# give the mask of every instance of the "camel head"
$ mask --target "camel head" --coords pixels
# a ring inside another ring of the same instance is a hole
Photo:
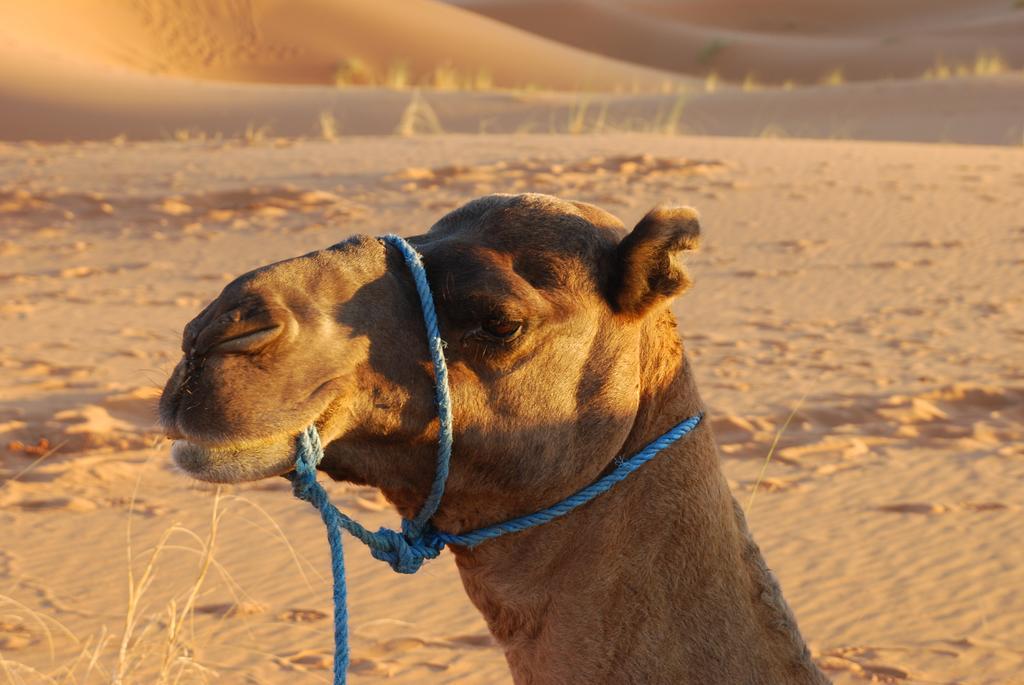
[[[596,478],[620,452],[633,427],[642,398],[655,392],[658,378],[677,371],[658,361],[658,350],[671,349],[679,357],[679,342],[667,303],[690,284],[676,254],[698,245],[699,225],[693,209],[663,207],[650,211],[630,233],[617,218],[594,206],[536,194],[483,196],[448,214],[425,233],[409,239],[423,257],[434,294],[449,370],[454,412],[455,448],[444,504],[435,521],[453,531],[551,503]],[[183,354],[159,401],[161,420],[173,444],[176,465],[195,478],[216,482],[244,482],[282,474],[292,468],[296,435],[312,423],[320,430],[326,454],[320,468],[335,478],[377,486],[408,516],[420,506],[433,476],[438,424],[422,315],[411,277],[398,251],[373,237],[357,236],[326,249],[257,269],[236,279],[183,330]]]

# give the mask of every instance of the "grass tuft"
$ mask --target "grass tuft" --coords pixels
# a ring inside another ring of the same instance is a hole
[[[221,506],[221,491],[218,486],[214,496],[209,532],[206,538],[201,540],[200,561],[193,581],[182,598],[171,597],[161,614],[144,620],[142,599],[155,581],[160,556],[172,546],[168,543],[177,533],[196,538],[195,534],[177,524],[166,529],[151,552],[140,576],[136,576],[130,517],[126,533],[126,542],[128,561],[128,600],[116,662],[111,680],[112,685],[122,685],[154,654],[160,654],[157,685],[167,685],[178,682],[187,674],[200,675],[204,680],[211,671],[194,660],[194,649],[191,640],[186,639],[185,628],[191,625],[196,602],[212,563],[220,521],[225,511]],[[165,633],[156,633],[161,625],[165,626]],[[135,501],[133,494],[129,517]],[[150,644],[159,639],[158,645]]]
[[[402,136],[412,136],[422,134],[443,134],[444,130],[435,111],[422,96],[419,91],[415,90],[396,127],[395,133]]]
[[[326,110],[319,113],[318,121],[320,136],[323,140],[331,142],[335,141],[338,136],[338,131],[336,119],[331,111]]]
[[[998,53],[989,51],[978,52],[973,61],[968,63],[961,62],[950,64],[941,58],[936,59],[935,64],[922,75],[926,79],[944,80],[954,76],[959,77],[978,76],[983,77],[1000,75],[1010,71],[1010,67]]]
[[[806,391],[789,414],[786,420],[776,433],[771,444],[758,476],[752,489],[746,505],[744,513],[749,516],[758,489],[764,477],[769,464],[780,440],[807,397]]]
[[[371,65],[360,57],[349,57],[340,62],[335,69],[334,78],[335,85],[342,86],[350,86],[357,85],[361,86],[374,85],[377,79],[373,69]]]
[[[50,645],[50,660],[55,662],[55,641],[74,647],[67,659],[46,668],[22,663],[0,653],[0,683],[12,685],[86,685],[100,682],[112,685],[169,685],[222,682],[225,676],[200,661],[196,653],[216,635],[218,624],[197,632],[194,623],[197,605],[210,584],[210,572],[215,570],[238,606],[250,599],[215,557],[221,524],[237,503],[255,509],[270,525],[258,525],[248,511],[241,523],[258,526],[262,534],[276,536],[289,551],[301,578],[311,587],[304,565],[322,583],[325,579],[293,546],[272,516],[256,503],[242,496],[224,494],[218,486],[214,494],[207,530],[203,536],[175,522],[160,534],[153,545],[137,551],[133,533],[134,509],[141,481],[140,474],[130,499],[125,535],[127,599],[119,628],[112,633],[105,624],[84,641],[54,618],[38,612],[6,595],[0,595],[0,606],[5,618],[9,616],[29,626]],[[186,575],[189,566],[178,557],[183,553],[196,558],[191,576]],[[234,640],[229,644],[233,649],[258,652]],[[154,601],[153,594],[162,594],[164,599]],[[32,464],[17,475],[23,475],[32,469]],[[257,640],[250,631],[251,642]]]
[[[385,74],[383,85],[396,89],[405,89],[410,87],[412,81],[410,67],[408,62],[403,60],[398,60],[390,65]]]
[[[820,81],[821,85],[832,86],[837,86],[842,85],[845,81],[843,70],[837,67],[825,74]]]
[[[653,132],[671,135],[677,135],[680,131],[680,124],[686,100],[685,95],[679,94],[676,99],[668,110],[662,113],[660,109],[653,123]]]
[[[258,126],[252,123],[248,123],[241,137],[247,145],[253,145],[258,144],[264,141],[269,133],[270,127],[268,126]]]

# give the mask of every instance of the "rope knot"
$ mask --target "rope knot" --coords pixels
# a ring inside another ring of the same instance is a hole
[[[314,477],[310,478],[304,474],[298,474],[293,472],[285,475],[291,482],[292,486],[293,495],[298,498],[311,503],[318,508],[317,497],[319,486]]]
[[[408,521],[403,521],[401,532],[382,527],[373,536],[373,543],[370,551],[374,558],[388,563],[395,572],[409,574],[417,572],[425,560],[437,558],[444,547],[444,543],[435,536],[428,533],[415,537],[409,536]]]

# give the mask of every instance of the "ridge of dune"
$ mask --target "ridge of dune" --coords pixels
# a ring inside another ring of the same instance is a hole
[[[1024,67],[1024,11],[1003,0],[984,0],[968,3],[947,0],[894,3],[875,0],[853,3],[806,0],[786,0],[781,3],[751,3],[740,0],[696,0],[684,3],[649,0],[608,1],[597,0],[450,0],[453,4],[506,23],[575,47],[642,65],[690,75],[714,72],[728,79],[741,80],[749,76],[778,83],[790,80],[811,84],[834,72],[853,80],[917,77],[941,64],[971,66],[979,59],[1001,58],[1003,69]]]
[[[430,0],[394,0],[384,3],[371,0],[233,0],[211,3],[194,0],[150,0],[123,4],[86,0],[71,5],[55,0],[21,3],[9,0],[0,4],[0,44],[7,47],[5,62],[35,55],[59,57],[71,63],[125,69],[143,73],[225,81],[334,84],[341,80],[358,84],[393,79],[406,79],[410,85],[441,79],[445,81],[474,80],[490,86],[604,90],[657,89],[678,79],[672,75],[631,65],[548,40],[457,7]],[[8,68],[5,80],[14,78],[17,70]]]
[[[388,88],[341,88],[312,85],[264,84],[203,81],[104,68],[43,55],[7,54],[0,44],[0,140],[68,141],[109,139],[123,135],[131,140],[186,138],[239,138],[257,130],[261,136],[316,137],[393,134],[412,116],[433,115],[428,127],[412,122],[406,133],[530,133],[643,131],[761,137],[833,138],[1002,145],[1020,145],[1024,138],[1024,75],[1010,74],[999,77],[857,83],[785,90],[775,88],[749,92],[734,88],[680,95],[638,94],[634,95],[554,93],[404,91]],[[325,132],[324,119],[332,128]]]

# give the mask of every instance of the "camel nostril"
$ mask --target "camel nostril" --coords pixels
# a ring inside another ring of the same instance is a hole
[[[266,297],[252,294],[242,298],[234,297],[229,298],[222,294],[223,303],[216,302],[190,326],[192,330],[188,331],[183,342],[187,359],[199,359],[211,353],[253,353],[275,340],[283,333],[291,328],[294,319],[287,308],[268,304]]]
[[[240,353],[253,352],[261,348],[279,336],[284,329],[283,325],[275,325],[244,333],[220,341],[211,348],[210,352],[231,353]]]

